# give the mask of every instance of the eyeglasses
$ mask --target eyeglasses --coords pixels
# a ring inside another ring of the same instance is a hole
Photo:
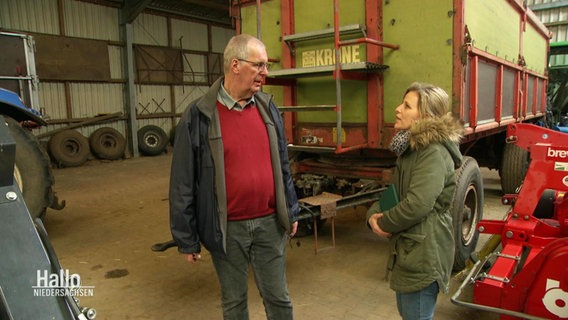
[[[255,62],[244,59],[237,58],[237,60],[247,62],[258,69],[258,71],[262,71],[265,67],[267,71],[268,70],[270,69],[270,63],[262,62]]]

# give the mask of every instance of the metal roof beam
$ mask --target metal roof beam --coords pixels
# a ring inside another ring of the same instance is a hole
[[[122,9],[121,20],[121,24],[125,24],[132,23],[136,18],[153,0],[125,0]]]
[[[217,2],[212,2],[200,0],[182,0],[182,2],[192,5],[195,5],[203,7],[214,10],[223,11],[227,11],[228,13],[229,7],[229,2],[228,2],[224,5]]]

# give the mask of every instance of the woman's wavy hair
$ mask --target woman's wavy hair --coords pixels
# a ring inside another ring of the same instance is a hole
[[[438,118],[443,116],[449,112],[449,95],[441,88],[431,84],[418,82],[414,82],[405,90],[405,95],[410,92],[416,92],[418,95],[418,108],[421,118],[430,117]]]

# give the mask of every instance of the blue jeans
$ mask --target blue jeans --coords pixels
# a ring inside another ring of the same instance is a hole
[[[429,320],[433,319],[433,316],[439,289],[438,283],[435,281],[427,287],[417,292],[405,293],[396,293],[397,306],[399,314],[400,314],[403,320]]]
[[[218,254],[212,254],[212,258],[221,287],[223,316],[225,320],[229,319],[242,320],[249,319],[247,300],[248,269],[251,264],[257,287],[263,300],[267,318],[272,320],[288,320],[293,319],[293,313],[292,304],[288,292],[286,278],[286,232],[279,222],[276,215],[272,214],[268,216],[254,219],[238,221],[229,221],[227,227],[227,234],[226,255]]]

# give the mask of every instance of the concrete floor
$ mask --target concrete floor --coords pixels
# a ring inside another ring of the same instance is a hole
[[[97,319],[221,319],[219,288],[210,256],[204,251],[202,261],[194,266],[186,263],[175,249],[157,253],[150,250],[152,244],[169,240],[168,213],[168,186],[171,155],[165,154],[155,157],[144,157],[110,162],[90,161],[82,167],[55,169],[56,189],[60,198],[66,200],[66,207],[61,211],[48,210],[45,225],[64,269],[80,274],[83,286],[94,286],[93,297],[80,297],[80,305],[97,309]],[[288,248],[288,281],[297,319],[398,319],[394,295],[383,280],[387,244],[367,229],[364,222],[364,208],[354,208],[340,213],[336,220],[336,248],[331,248],[331,228],[327,223],[320,232],[319,243],[320,252],[315,256],[313,236],[295,239]],[[438,301],[435,319],[499,319],[496,315],[451,304],[450,295],[441,294]],[[485,217],[502,217],[507,208],[500,205],[499,181],[495,171],[484,171],[486,206]],[[251,277],[249,289],[249,306],[251,319],[266,319],[261,300]],[[452,281],[452,294],[460,283]],[[481,243],[487,239],[482,234]]]

